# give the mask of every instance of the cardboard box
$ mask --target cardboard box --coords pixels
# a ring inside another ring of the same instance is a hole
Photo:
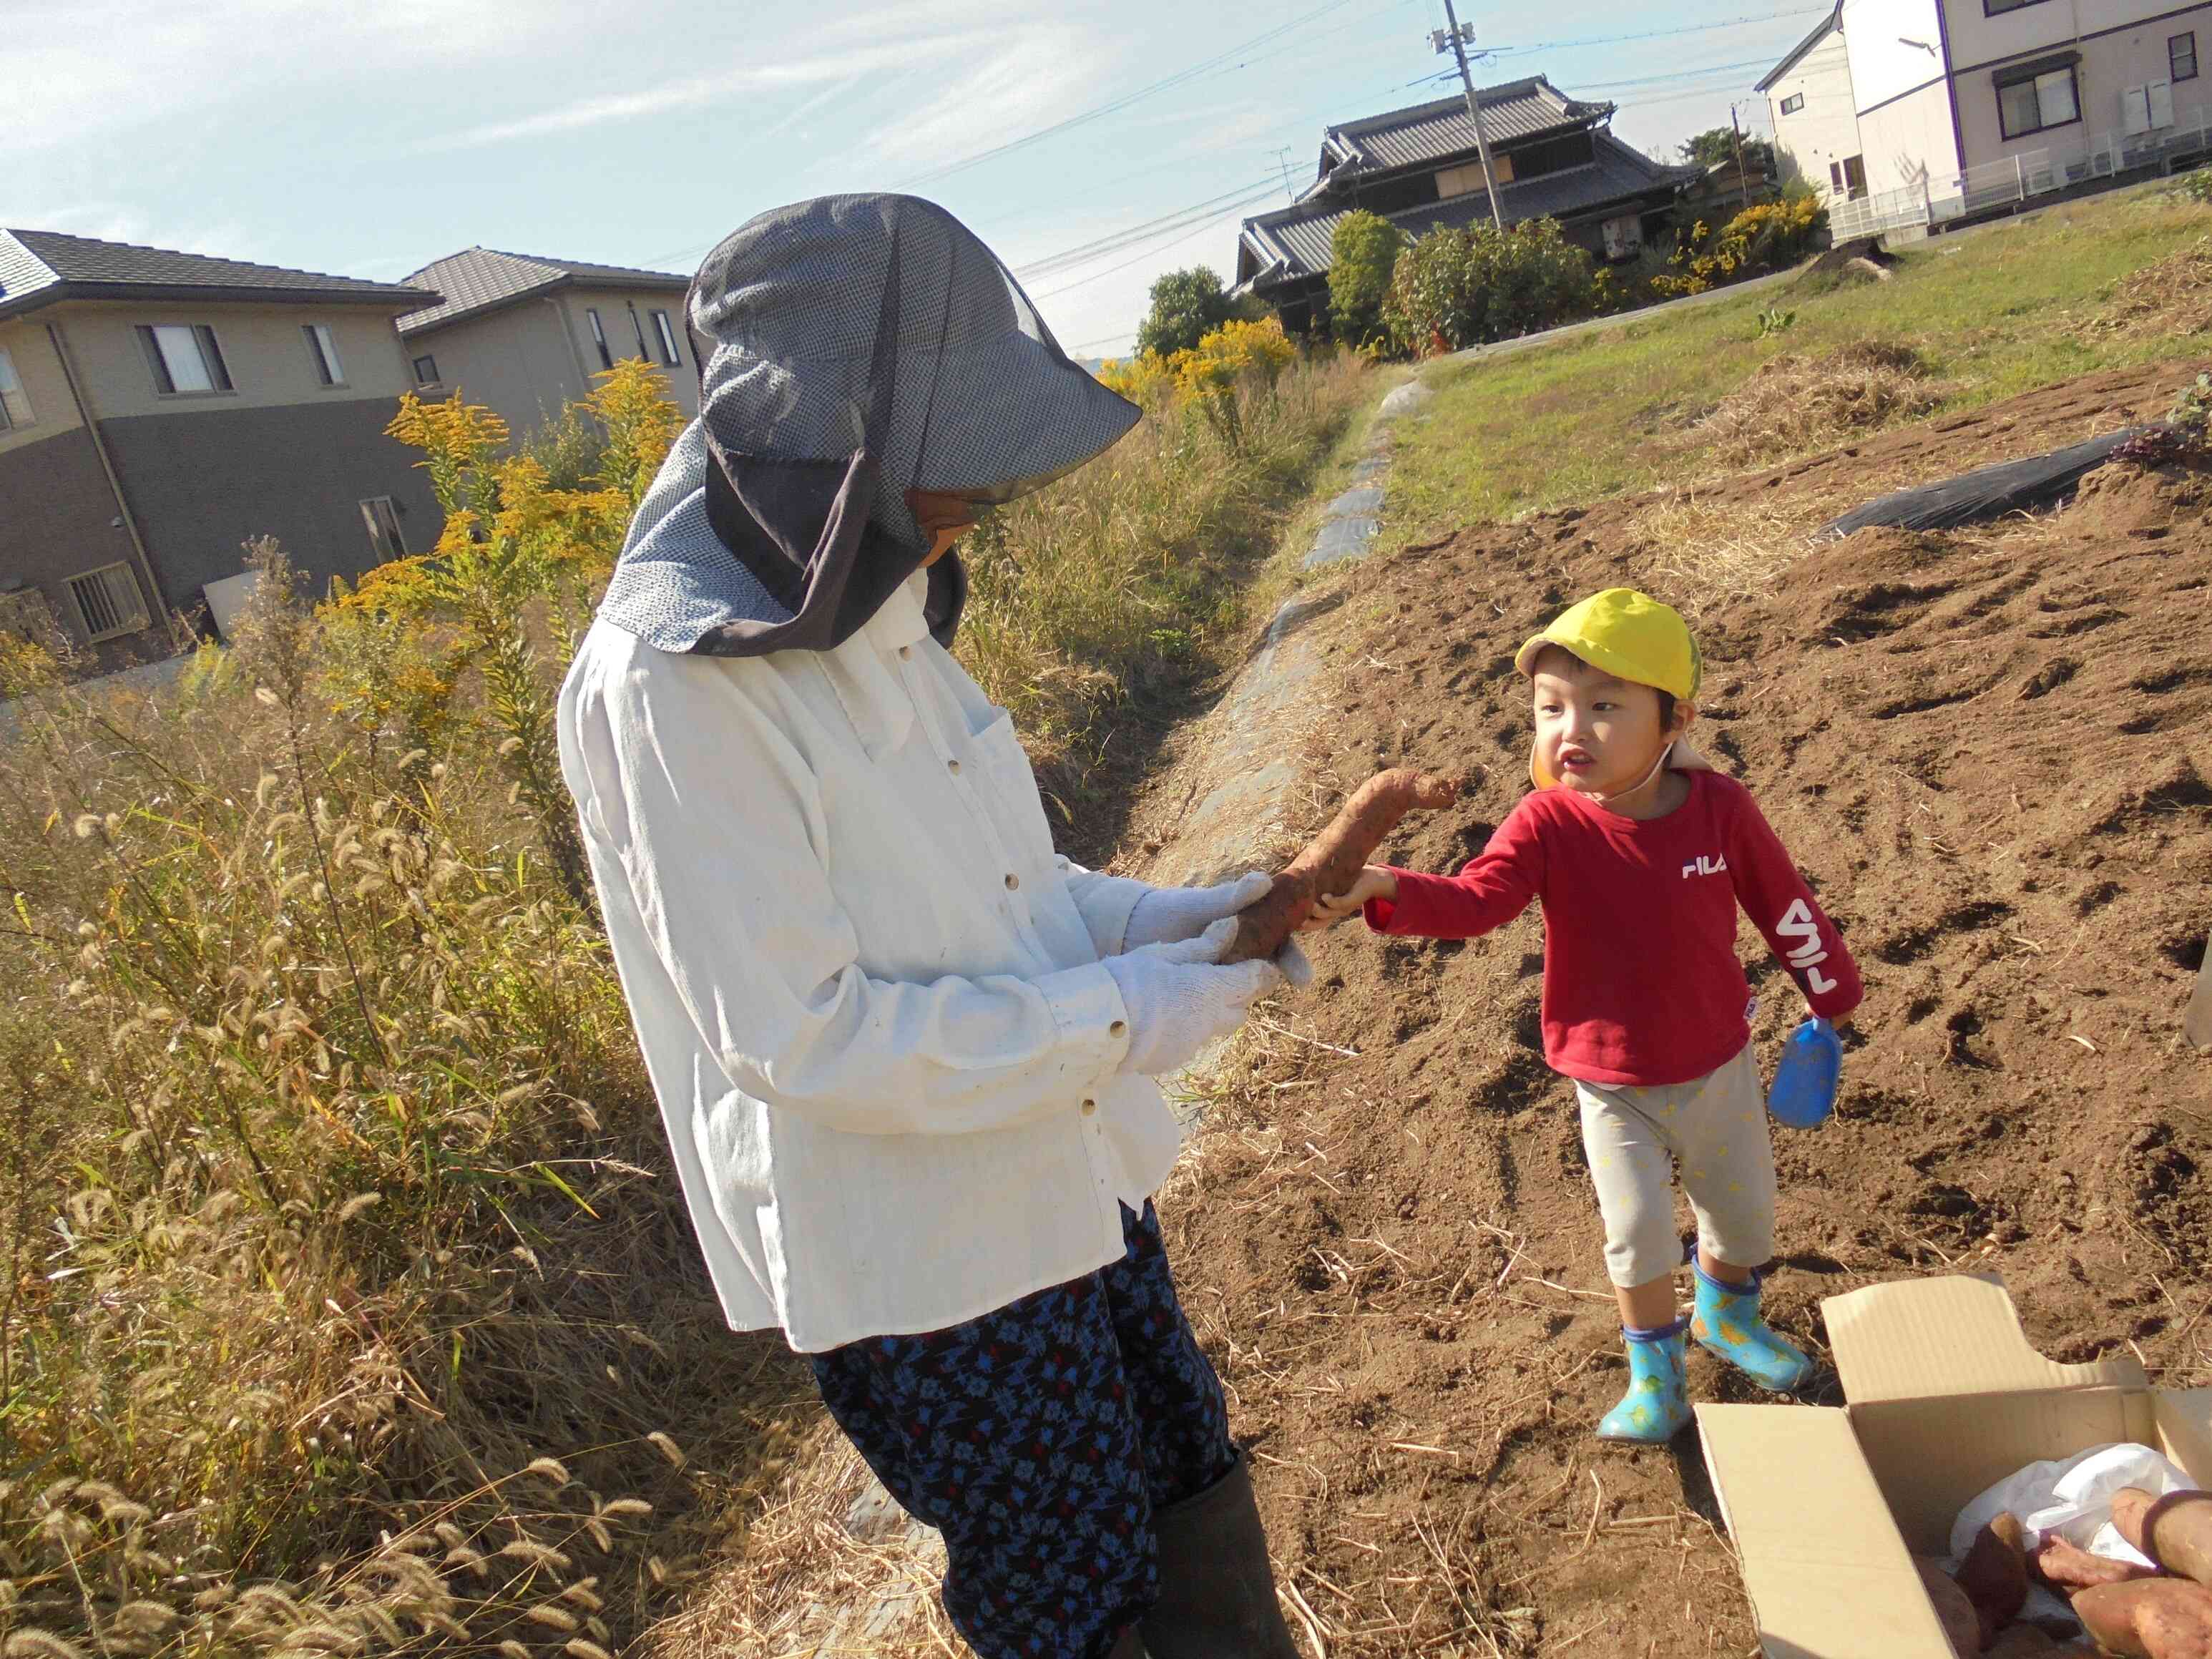
[[[1953,1659],[1911,1558],[1948,1555],[1948,1533],[1958,1510],[1979,1492],[2025,1465],[2120,1441],[2159,1448],[2201,1484],[2212,1486],[2212,1389],[2154,1389],[2132,1355],[2071,1365],[2051,1362],[2030,1347],[2006,1289],[1993,1279],[1944,1277],[1880,1285],[1824,1301],[1823,1310],[1846,1407],[1698,1405],[1696,1413],[1707,1467],[1735,1544],[1767,1659]]]

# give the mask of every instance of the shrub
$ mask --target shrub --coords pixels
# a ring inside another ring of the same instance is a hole
[[[1384,319],[1400,347],[1419,355],[1506,338],[1595,313],[1601,292],[1590,254],[1566,240],[1556,221],[1542,217],[1502,232],[1486,220],[1463,229],[1438,228],[1415,240],[1401,253],[1383,307]]]
[[[1167,273],[1152,285],[1148,313],[1139,331],[1136,343],[1138,353],[1169,357],[1177,351],[1196,349],[1203,337],[1237,315],[1237,305],[1224,289],[1220,277],[1209,267],[1199,266]]]
[[[2181,175],[2172,186],[2173,193],[2197,204],[2212,204],[2212,167],[2198,167]]]
[[[1786,266],[1809,252],[1827,226],[1827,209],[1815,196],[1795,195],[1743,210],[1717,232],[1709,221],[1697,220],[1682,237],[1673,257],[1675,274],[1656,278],[1655,286],[1669,297],[1696,294]]]
[[[1396,226],[1375,213],[1355,210],[1339,221],[1332,237],[1332,263],[1328,276],[1332,336],[1342,343],[1364,347],[1383,332],[1382,308],[1406,236]]]

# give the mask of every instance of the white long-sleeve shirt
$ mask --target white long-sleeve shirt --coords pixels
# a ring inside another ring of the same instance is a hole
[[[1117,951],[1144,884],[1085,872],[1056,854],[1033,775],[1008,717],[927,635],[919,574],[837,651],[733,659],[661,653],[604,622],[586,633],[560,696],[559,738],[612,949],[712,1281],[734,1328],[781,1328],[795,1349],[817,1352],[866,1336],[941,1329],[1094,1270],[1123,1251],[1119,1204],[1141,1205],[1174,1162],[1180,1129],[1153,1082],[1116,1073],[1128,1048],[1125,1009],[1100,957]]]

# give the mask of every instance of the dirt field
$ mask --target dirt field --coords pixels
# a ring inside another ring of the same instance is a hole
[[[1466,532],[1357,569],[1346,603],[1314,623],[1340,673],[1338,700],[1309,757],[1316,828],[1340,793],[1382,765],[1412,763],[1469,779],[1463,807],[1410,826],[1389,855],[1419,868],[1455,868],[1526,788],[1527,711],[1510,654],[1553,611],[1600,586],[1645,584],[1693,612],[1708,660],[1702,743],[1752,787],[1844,931],[1869,981],[1836,1120],[1817,1132],[1775,1131],[1783,1187],[1775,1321],[1825,1358],[1819,1299],[1884,1278],[1969,1268],[2002,1271],[2044,1351],[2069,1360],[2130,1346],[2166,1384],[2212,1382],[2212,1066],[2177,1034],[2212,900],[2212,474],[2107,467],[2064,512],[1943,537],[1875,532],[1804,552],[1805,531],[1881,489],[2058,445],[2164,408],[2194,368],[2099,375],[1703,491],[1693,504],[1646,497]],[[1691,1436],[1665,1451],[1601,1446],[1589,1427],[1620,1390],[1625,1368],[1568,1085],[1546,1070],[1536,1043],[1542,934],[1534,913],[1482,942],[1384,942],[1352,927],[1316,942],[1316,988],[1280,1004],[1240,1061],[1163,1201],[1190,1313],[1231,1389],[1237,1430],[1253,1444],[1279,1565],[1329,1659],[1369,1655],[1745,1655],[1756,1640]],[[1767,1060],[1802,1005],[1747,928],[1765,1004],[1758,1030]],[[1170,848],[1182,781],[1170,775],[1137,823]],[[1695,1398],[1753,1398],[1741,1380],[1693,1352]],[[1810,1398],[1840,1403],[1827,1372]]]

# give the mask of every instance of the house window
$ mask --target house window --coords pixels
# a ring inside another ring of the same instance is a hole
[[[2168,43],[2171,80],[2176,82],[2196,78],[2198,72],[2194,31],[2171,36]]]
[[[386,562],[407,556],[394,503],[389,495],[362,501],[359,504],[368,532],[373,551],[379,562]]]
[[[1856,199],[1868,193],[1863,155],[1853,155],[1830,163],[1832,193]]]
[[[2017,10],[2036,3],[2041,3],[2041,0],[1984,0],[1984,14],[1988,16],[1994,16]]]
[[[1484,190],[1486,185],[1481,165],[1478,162],[1441,170],[1437,175],[1437,185],[1441,200]],[[1512,184],[1516,177],[1513,158],[1509,155],[1494,154],[1492,159],[1496,183],[1501,186]]]
[[[625,303],[632,321],[639,361],[647,361],[649,357],[643,325],[634,303]]]
[[[139,325],[137,331],[159,392],[164,395],[189,395],[232,392],[234,388],[213,328],[204,325]]]
[[[2069,63],[2053,67],[2029,67],[2002,72],[1996,82],[2002,137],[2011,139],[2079,121],[2080,114],[2075,64]]]
[[[427,354],[412,358],[412,368],[416,380],[419,385],[430,386],[438,383],[440,377],[434,355]]]
[[[325,325],[302,325],[302,333],[306,340],[321,385],[328,387],[344,385],[344,374],[331,331]]]
[[[1805,94],[1802,93],[1790,95],[1781,100],[1780,112],[1785,115],[1802,112],[1805,104]]]
[[[680,366],[682,361],[669,315],[665,310],[655,310],[652,313],[660,349],[660,361],[667,366]]]
[[[88,639],[94,642],[139,629],[147,624],[148,616],[137,584],[126,563],[118,562],[69,579],[67,585]]]
[[[32,408],[8,350],[0,347],[0,432],[31,425],[34,418]]]
[[[604,369],[612,369],[613,361],[599,313],[596,308],[587,308],[586,313],[597,351]]]

